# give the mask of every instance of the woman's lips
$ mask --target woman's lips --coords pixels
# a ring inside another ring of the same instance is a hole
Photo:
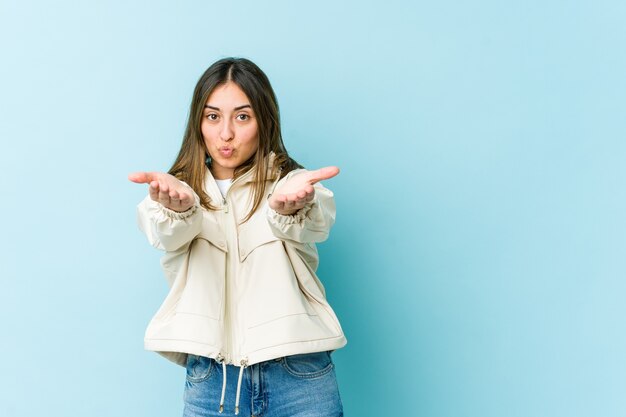
[[[228,158],[229,157],[233,155],[234,149],[232,148],[219,148],[219,152],[221,156]]]

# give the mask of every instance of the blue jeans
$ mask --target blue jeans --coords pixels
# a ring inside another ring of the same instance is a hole
[[[241,386],[238,417],[343,417],[343,409],[338,389],[333,363],[329,351],[288,356],[255,364],[244,369]],[[184,394],[184,408],[183,417],[228,416],[235,416],[235,401],[240,368],[232,365],[226,365],[227,379],[223,413],[219,413],[223,382],[223,366],[213,359],[189,354],[186,367],[187,373]]]

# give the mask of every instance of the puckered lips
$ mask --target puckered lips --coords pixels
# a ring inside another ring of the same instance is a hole
[[[218,150],[221,156],[227,158],[231,157],[232,156],[234,152],[234,148],[226,146],[222,147],[221,146]]]

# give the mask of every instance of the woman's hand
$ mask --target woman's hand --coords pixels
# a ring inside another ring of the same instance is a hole
[[[129,180],[136,183],[144,183],[149,184],[149,192],[151,199],[161,204],[165,207],[173,211],[182,212],[188,210],[195,204],[195,200],[193,196],[193,190],[171,175],[166,173],[156,172],[136,172],[128,175]]]
[[[313,185],[319,181],[331,178],[335,176],[339,173],[339,167],[331,166],[312,171],[310,171],[295,175],[287,181],[279,188],[275,190],[269,199],[269,206],[278,213],[284,215],[290,215],[295,213],[306,205],[305,204],[313,200],[315,193]]]

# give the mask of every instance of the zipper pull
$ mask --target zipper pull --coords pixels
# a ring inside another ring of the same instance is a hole
[[[224,212],[227,213],[229,212],[228,208],[228,204],[225,197],[223,197],[223,204]]]

